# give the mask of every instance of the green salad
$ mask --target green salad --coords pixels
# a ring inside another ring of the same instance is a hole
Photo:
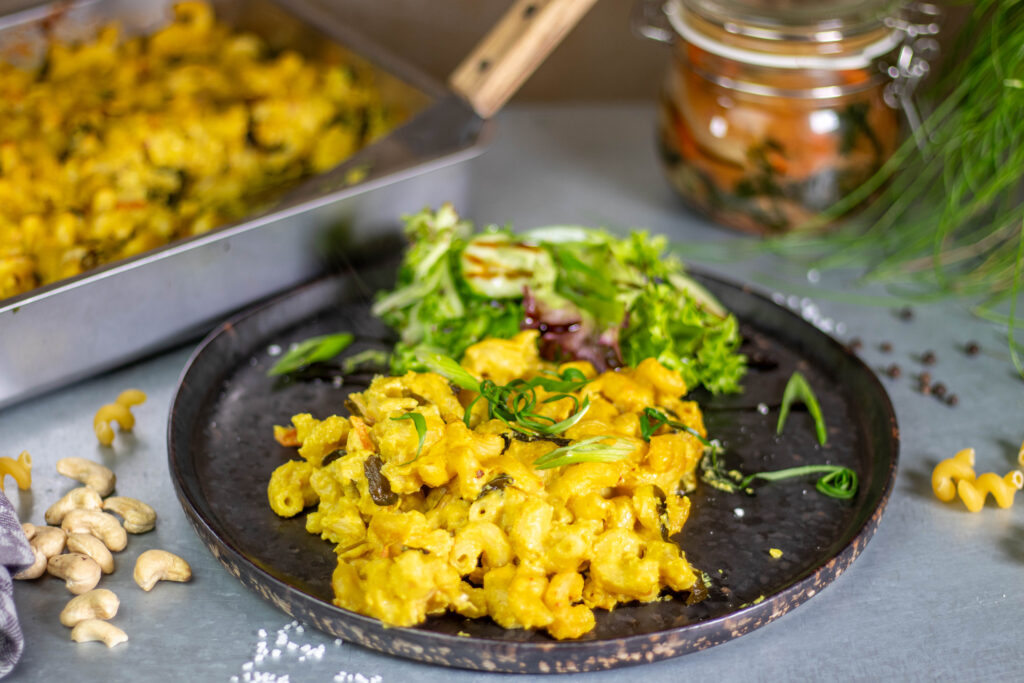
[[[687,276],[679,260],[666,254],[667,240],[637,230],[623,239],[604,230],[574,226],[551,226],[520,233],[492,225],[477,232],[471,222],[461,219],[450,204],[433,211],[428,209],[405,218],[405,231],[409,244],[393,290],[379,295],[372,312],[398,331],[400,339],[390,359],[393,374],[426,369],[420,359],[426,354],[442,354],[459,360],[469,346],[487,337],[509,338],[523,329],[538,329],[541,355],[550,360],[588,360],[599,370],[638,363],[652,356],[667,367],[679,371],[689,387],[703,386],[713,393],[738,392],[745,369],[745,357],[737,351],[741,342],[737,321],[704,288]]]

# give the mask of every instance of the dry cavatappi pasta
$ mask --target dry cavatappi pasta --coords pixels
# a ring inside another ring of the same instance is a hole
[[[1001,477],[991,472],[977,476],[974,471],[975,453],[973,448],[960,450],[954,457],[941,461],[934,469],[932,475],[932,486],[936,497],[945,502],[949,502],[958,496],[970,512],[979,512],[983,507],[987,497],[990,493],[1000,508],[1007,508],[1012,506],[1016,492],[1024,487],[1024,473],[1016,469]],[[1024,443],[1017,460],[1024,458]]]
[[[295,180],[330,168],[394,125],[394,115],[383,107],[370,75],[334,57],[317,62],[292,51],[273,52],[257,35],[234,31],[214,19],[212,8],[204,2],[181,2],[175,6],[173,22],[150,36],[125,38],[114,23],[103,28],[93,40],[79,44],[52,42],[42,63],[31,70],[0,61],[0,299],[157,247],[173,239],[195,235],[245,215]]]
[[[489,419],[484,400],[471,405],[473,392],[455,389],[443,376],[427,372],[376,378],[364,392],[349,396],[350,417],[294,415],[291,427],[275,427],[278,443],[298,446],[299,459],[284,463],[274,471],[267,488],[270,505],[279,516],[291,517],[309,507],[305,529],[337,545],[338,564],[332,578],[336,604],[394,625],[411,626],[448,610],[473,618],[488,616],[504,628],[540,628],[560,639],[582,636],[593,628],[595,608],[610,609],[623,602],[656,600],[663,590],[690,591],[700,579],[672,537],[683,528],[691,505],[685,493],[695,485],[695,469],[704,450],[699,438],[663,427],[646,442],[641,435],[641,411],[648,406],[669,412],[703,436],[703,419],[697,404],[680,398],[687,392],[680,375],[649,358],[637,367],[597,375],[588,362],[567,364],[589,380],[569,397],[542,403],[553,395],[537,387],[537,412],[561,422],[587,398],[589,406],[580,420],[556,437],[527,437],[499,419]],[[535,330],[508,340],[484,340],[467,351],[462,366],[473,376],[505,383],[555,369],[537,358]],[[538,469],[535,462],[556,449],[600,436],[626,444],[622,459]]]

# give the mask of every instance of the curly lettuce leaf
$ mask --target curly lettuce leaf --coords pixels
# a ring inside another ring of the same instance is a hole
[[[664,282],[651,281],[643,289],[630,308],[628,322],[620,337],[620,345],[625,363],[632,366],[649,357],[655,357],[662,365],[680,372],[688,387],[702,385],[713,393],[738,392],[745,369],[745,357],[737,352],[741,342],[736,319],[731,315],[722,317],[702,306],[684,290]]]
[[[540,348],[545,357],[587,359],[602,369],[654,357],[668,367],[679,370],[690,387],[702,385],[714,393],[738,391],[746,360],[737,351],[740,341],[737,323],[705,289],[687,277],[679,260],[667,253],[668,240],[638,231],[623,239],[604,230],[573,226],[552,226],[520,234],[492,227],[474,235],[472,223],[460,219],[448,203],[436,211],[426,210],[406,218],[406,233],[410,243],[393,291],[381,294],[372,311],[399,332],[400,339],[392,355],[392,372],[425,369],[420,358],[425,350],[459,359],[470,345],[488,337],[509,338],[528,326],[541,330]]]

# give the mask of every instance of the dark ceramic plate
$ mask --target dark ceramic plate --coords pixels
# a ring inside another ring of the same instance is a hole
[[[681,598],[599,612],[594,632],[578,640],[557,642],[540,632],[502,629],[488,619],[470,620],[454,615],[432,618],[418,628],[385,628],[379,621],[333,606],[330,579],[335,562],[331,545],[305,532],[303,515],[286,521],[275,516],[267,504],[266,487],[272,470],[294,454],[272,440],[272,425],[288,423],[291,415],[308,411],[319,417],[343,411],[344,396],[360,384],[339,386],[329,380],[273,381],[265,375],[275,358],[268,351],[314,335],[343,330],[353,331],[359,340],[348,352],[389,345],[388,329],[370,316],[366,302],[374,290],[393,281],[389,268],[320,280],[247,312],[216,330],[195,352],[181,380],[169,419],[169,467],[184,510],[202,540],[233,575],[292,616],[339,637],[391,654],[448,666],[495,671],[543,673],[602,669],[668,658],[719,644],[766,624],[816,594],[851,564],[875,531],[894,482],[899,433],[889,398],[873,373],[843,346],[790,312],[745,289],[707,276],[700,278],[740,320],[751,365],[743,395],[725,397],[700,396],[709,432],[725,444],[727,465],[751,472],[822,462],[851,466],[861,478],[858,493],[850,502],[826,498],[815,491],[813,477],[760,487],[754,496],[722,493],[702,484],[692,496],[693,506],[683,545],[689,559],[712,578],[708,599],[691,607]],[[799,409],[792,414],[782,437],[775,436],[778,403],[788,377],[798,368],[815,388],[829,429],[828,445],[818,446],[809,414]],[[768,553],[773,547],[784,551],[777,560]]]

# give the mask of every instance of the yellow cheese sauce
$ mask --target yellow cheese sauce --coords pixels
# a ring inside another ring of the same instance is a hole
[[[0,299],[157,247],[171,240],[199,234],[246,215],[301,177],[327,170],[394,125],[396,117],[382,106],[370,75],[344,63],[311,60],[293,51],[274,52],[255,34],[234,31],[215,20],[211,7],[201,2],[177,3],[173,22],[148,37],[124,38],[115,23],[104,27],[93,40],[79,44],[51,43],[42,66],[30,70],[0,61]]]
[[[621,603],[654,601],[666,591],[691,591],[700,580],[672,536],[681,531],[690,511],[689,497],[704,447],[696,436],[663,427],[646,442],[641,435],[641,411],[650,406],[669,413],[704,436],[702,415],[695,402],[683,400],[687,388],[679,375],[650,358],[639,365],[597,375],[588,362],[554,366],[538,359],[535,331],[526,331],[509,340],[488,339],[469,348],[461,366],[475,377],[501,383],[535,377],[545,371],[575,367],[591,380],[572,394],[580,402],[589,397],[589,407],[581,419],[557,437],[531,437],[518,433],[502,420],[488,418],[487,407],[472,392],[456,389],[440,374],[411,372],[401,377],[376,377],[364,392],[349,396],[350,415],[315,418],[309,414],[294,415],[291,427],[275,427],[277,442],[297,447],[298,458],[278,466],[269,483],[268,498],[275,513],[288,518],[308,509],[305,529],[336,545],[338,564],[332,579],[336,605],[400,626],[412,626],[450,610],[471,618],[488,616],[504,628],[541,628],[557,639],[581,637],[594,627],[594,609],[611,609]],[[619,439],[633,447],[626,457],[610,462],[584,462],[538,470],[534,461],[562,445],[599,436]],[[544,404],[550,395],[538,387],[538,411],[560,422],[579,405],[565,396]],[[419,414],[426,429],[420,447],[420,431],[409,413]]]

